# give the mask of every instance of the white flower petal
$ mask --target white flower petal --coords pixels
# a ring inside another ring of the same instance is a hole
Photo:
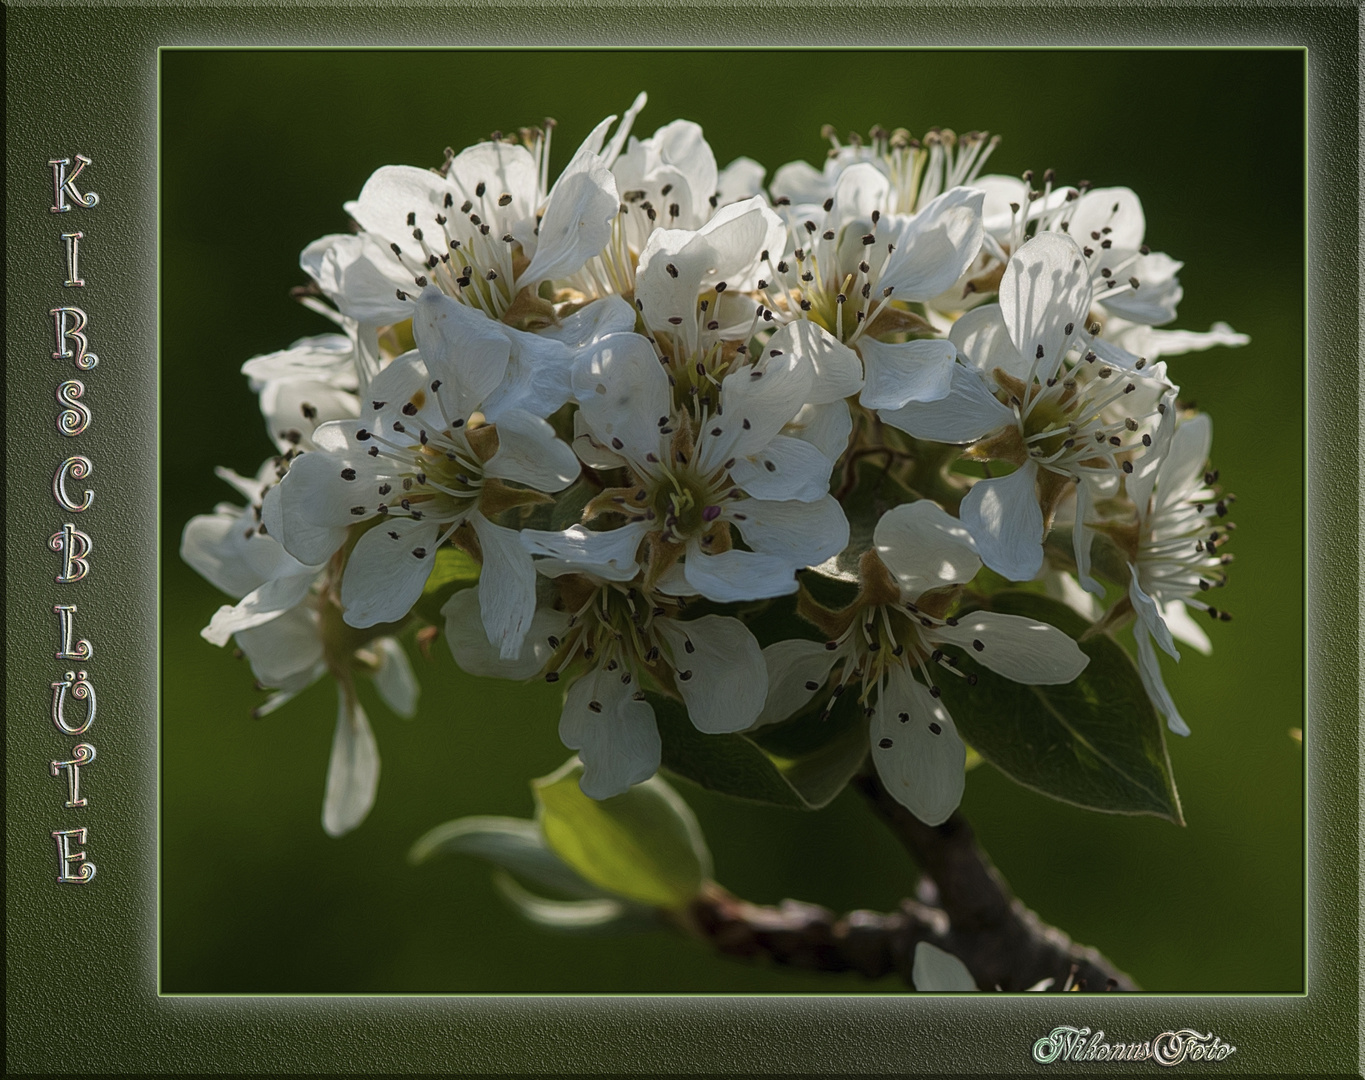
[[[454,659],[461,668],[472,675],[518,680],[530,679],[540,673],[549,661],[555,650],[549,643],[549,637],[561,638],[568,626],[568,614],[539,606],[531,621],[520,655],[516,659],[504,660],[499,651],[489,640],[484,624],[476,589],[460,589],[440,609],[445,621],[445,634]]]
[[[1135,327],[1134,331],[1143,331],[1140,337],[1128,348],[1135,349],[1152,360],[1162,356],[1177,355],[1203,350],[1216,346],[1240,347],[1250,342],[1248,335],[1234,331],[1227,322],[1217,322],[1206,332],[1149,329],[1143,326]]]
[[[793,569],[819,565],[845,549],[849,539],[849,526],[840,503],[828,493],[811,502],[777,501],[746,499],[727,504],[723,510],[723,519],[733,522],[754,552],[781,558]]]
[[[896,578],[905,596],[913,601],[929,589],[970,582],[982,565],[968,528],[932,501],[921,500],[897,506],[882,515],[874,529],[874,542],[879,559]]]
[[[610,334],[633,331],[636,321],[636,312],[621,296],[612,295],[592,302],[552,326],[538,332],[535,336],[559,341],[576,355]]]
[[[593,153],[580,153],[570,163],[558,180],[540,223],[534,259],[516,282],[519,287],[533,287],[543,280],[565,277],[574,273],[605,247],[610,237],[612,224],[620,205],[614,178],[600,158]]]
[[[1130,565],[1131,580],[1128,592],[1131,603],[1138,618],[1147,632],[1154,638],[1161,649],[1178,662],[1180,655],[1175,645],[1171,634],[1162,617],[1161,610],[1156,603],[1141,587],[1137,566]]]
[[[529,554],[537,557],[535,565],[538,572],[552,577],[567,573],[587,572],[609,581],[629,581],[640,571],[636,556],[639,546],[650,525],[643,521],[595,533],[579,523],[562,531],[522,530],[519,534],[521,544]]]
[[[767,673],[768,695],[754,727],[760,727],[785,720],[804,708],[827,682],[833,665],[840,657],[839,653],[828,649],[822,643],[800,639],[791,639],[778,642],[763,649],[763,656]]]
[[[1037,367],[1038,377],[1044,381],[1056,373],[1076,332],[1084,330],[1090,307],[1092,291],[1088,268],[1081,250],[1068,234],[1044,232],[1027,241],[1011,258],[1005,269],[999,291],[999,300],[1010,340],[1026,362]]]
[[[974,992],[978,989],[967,967],[958,958],[927,942],[922,941],[916,944],[913,960],[912,981],[916,990],[922,992]]]
[[[982,216],[984,193],[970,188],[956,187],[938,196],[913,217],[898,227],[899,219],[883,219],[891,228],[879,228],[877,239],[897,245],[878,281],[879,288],[893,288],[895,300],[920,301],[930,299],[954,284],[975,259],[981,247],[983,235]]]
[[[572,396],[571,382],[575,354],[567,345],[546,335],[505,328],[511,351],[502,383],[488,395],[481,410],[490,422],[498,423],[503,415],[510,410],[520,410],[538,417],[546,417],[564,405]]]
[[[272,538],[258,534],[254,517],[249,511],[223,507],[226,512],[195,516],[187,523],[182,536],[180,557],[218,589],[235,597],[242,597],[272,578],[301,566]]]
[[[901,666],[892,667],[888,684],[883,688],[869,723],[872,757],[882,782],[892,797],[927,825],[940,825],[958,808],[965,786],[966,749],[946,709]]]
[[[1204,630],[1193,618],[1184,602],[1176,598],[1161,606],[1162,618],[1173,638],[1189,645],[1203,655],[1211,655],[1213,645]]]
[[[306,567],[303,572],[283,576],[266,582],[243,598],[237,605],[221,607],[201,634],[208,642],[222,647],[237,632],[269,622],[304,600],[317,576],[317,571]]]
[[[1124,269],[1124,284],[1136,279],[1138,286],[1106,296],[1101,302],[1106,310],[1137,323],[1159,325],[1174,320],[1178,305],[1183,296],[1183,290],[1176,275],[1183,264],[1160,252],[1155,252],[1145,256],[1138,255],[1133,263]],[[1115,262],[1127,262],[1134,253],[1119,251],[1116,247],[1111,254]]]
[[[254,391],[270,381],[298,379],[325,383],[341,389],[354,390],[357,384],[355,361],[356,342],[347,334],[333,333],[302,338],[286,349],[254,357],[243,364],[241,371],[249,380]],[[353,321],[348,319],[347,324],[354,326]]]
[[[767,500],[794,500],[810,503],[829,494],[831,461],[811,443],[785,435],[776,435],[762,450],[750,457],[738,458],[730,470],[730,478],[748,493],[756,498]]]
[[[623,793],[633,785],[645,781],[658,770],[661,757],[661,743],[653,710],[646,701],[634,701],[635,683],[623,684],[618,673],[594,668],[574,683],[567,692],[559,726],[559,735],[565,746],[577,750],[584,768],[579,787],[592,799],[605,799]]]
[[[299,606],[260,626],[240,631],[235,640],[249,661],[254,677],[264,686],[294,694],[301,691],[318,679],[325,672],[324,655],[317,612],[309,607]]]
[[[672,663],[677,675],[676,685],[687,706],[690,719],[698,730],[712,734],[744,730],[752,725],[763,708],[768,689],[767,672],[762,653],[752,633],[737,619],[725,616],[708,615],[686,622],[665,618],[656,619],[654,626],[672,653]]]
[[[755,196],[761,192],[766,170],[762,165],[750,158],[742,156],[737,158],[719,171],[716,184],[717,202],[721,206]]]
[[[1145,218],[1139,198],[1131,189],[1124,187],[1091,189],[1080,196],[1070,218],[1069,233],[1080,240],[1093,240],[1092,233],[1101,233],[1103,238],[1111,240],[1115,248],[1136,249],[1142,245],[1145,229]]]
[[[306,450],[313,447],[311,436],[316,427],[326,422],[358,417],[360,402],[354,394],[318,380],[289,379],[268,381],[260,387],[259,402],[268,435],[282,454],[296,448]]]
[[[1036,492],[1037,466],[1031,460],[1006,477],[978,480],[960,504],[961,520],[971,532],[981,559],[987,566],[1013,581],[1030,581],[1041,569],[1043,558],[1044,523]]]
[[[754,287],[762,271],[761,253],[782,250],[786,227],[760,196],[721,207],[699,230],[656,229],[644,247],[637,271],[636,297],[647,325],[659,329],[670,329],[668,319],[681,316],[685,327],[695,328],[697,301],[700,294],[722,283],[741,293]],[[669,264],[678,272],[676,277],[666,269]]]
[[[437,523],[407,520],[381,521],[363,535],[351,551],[342,580],[341,597],[345,623],[360,628],[397,621],[407,615],[420,596],[434,564],[440,527]]]
[[[911,402],[897,410],[879,410],[878,415],[885,422],[917,438],[940,442],[959,444],[971,443],[1015,421],[1015,413],[996,399],[982,374],[974,368],[958,365],[952,369],[949,393],[945,397],[929,403]]]
[[[1164,399],[1165,411],[1160,415],[1152,435],[1152,445],[1135,461],[1133,472],[1124,478],[1125,490],[1137,509],[1140,521],[1146,522],[1150,520],[1151,499],[1155,486],[1170,467],[1170,452],[1177,425],[1176,394],[1172,391],[1166,394]],[[1162,484],[1163,490],[1175,495],[1177,484],[1173,475],[1171,485]],[[1204,458],[1192,467],[1197,469],[1202,480]],[[1157,492],[1157,506],[1161,506],[1162,492]]]
[[[607,166],[611,167],[619,156],[630,134],[635,120],[647,103],[647,92],[641,91],[634,99],[631,105],[623,116],[619,125],[611,140],[602,155]],[[614,118],[608,118],[608,123]]]
[[[585,464],[594,469],[605,470],[621,467],[626,467],[629,463],[626,458],[604,447],[591,431],[581,409],[573,411],[574,439],[573,448],[577,457]]]
[[[1092,496],[1088,480],[1083,478],[1076,484],[1073,535],[1073,547],[1079,584],[1086,591],[1097,597],[1104,597],[1105,588],[1090,575],[1091,555],[1094,537],[1094,531],[1087,522],[1092,502]]]
[[[525,146],[504,141],[489,141],[466,148],[452,160],[447,175],[457,191],[455,202],[457,208],[465,198],[476,204],[483,218],[490,217],[489,209],[505,194],[511,196],[511,201],[504,211],[508,219],[522,219],[533,216],[540,208],[535,204],[539,187],[537,164]],[[479,195],[480,184],[485,194]]]
[[[996,303],[982,306],[968,311],[954,323],[948,337],[955,345],[964,362],[988,375],[998,368],[1020,381],[1028,378],[1031,362],[1023,358],[1010,339],[1000,305]]]
[[[410,166],[394,165],[380,167],[366,182],[357,199],[347,204],[347,211],[366,233],[375,234],[386,242],[410,242],[416,262],[423,260],[421,249],[411,238],[413,226],[407,224],[408,214],[415,214],[421,226],[426,227],[436,215],[442,212],[445,195],[455,195],[455,187],[438,173]]]
[[[833,191],[825,174],[805,161],[794,161],[777,168],[769,188],[774,199],[787,198],[794,204],[820,203]]]
[[[387,324],[402,321],[412,315],[411,303],[397,298],[397,290],[415,291],[413,278],[373,236],[363,235],[327,235],[313,242],[301,254],[300,265],[344,314],[363,323]]]
[[[885,344],[865,337],[858,342],[866,373],[866,383],[860,396],[860,402],[865,408],[895,410],[911,402],[935,402],[947,396],[951,388],[957,350],[950,340],[919,340],[896,344]]]
[[[338,719],[332,746],[324,798],[322,821],[324,829],[331,837],[341,837],[361,824],[372,808],[377,790],[380,764],[377,746],[367,718],[351,687],[339,687]]]
[[[683,567],[686,582],[700,595],[720,603],[771,598],[796,592],[795,568],[790,560],[777,556],[733,549],[716,555],[704,555],[697,551],[689,551]],[[686,595],[675,590],[672,595]],[[665,591],[661,580],[660,590]]]
[[[725,377],[720,387],[724,413],[708,424],[708,432],[722,431],[699,444],[698,469],[710,472],[730,456],[741,457],[753,455],[766,446],[797,414],[809,399],[815,373],[809,361],[793,352],[782,352],[780,344],[770,342],[761,360],[752,368],[742,367]]]
[[[512,347],[502,325],[445,295],[433,286],[427,286],[417,299],[412,315],[412,333],[431,377],[442,381],[441,396],[443,401],[450,401],[455,412],[464,418],[479,407],[504,379]]]
[[[523,547],[518,532],[489,522],[481,513],[474,513],[469,519],[479,540],[482,556],[482,567],[477,588],[484,622],[490,642],[497,646],[501,657],[508,660],[518,657],[535,610],[535,569],[530,555]]]
[[[1138,649],[1138,667],[1140,678],[1155,709],[1166,720],[1169,731],[1182,736],[1188,736],[1191,730],[1181,716],[1166,686],[1161,672],[1159,659],[1143,624],[1134,624],[1134,635]]]
[[[498,450],[484,465],[484,475],[513,481],[542,492],[557,492],[571,483],[580,475],[578,460],[569,446],[555,437],[554,428],[546,421],[521,410],[511,410],[500,415],[497,422]]]
[[[945,625],[930,632],[935,639],[964,647],[973,658],[987,668],[1014,681],[1030,685],[1052,685],[1072,682],[1085,668],[1089,660],[1074,640],[1056,627],[1023,617],[984,611],[962,616],[956,626]]]
[[[305,565],[322,565],[341,546],[351,525],[373,516],[373,508],[366,500],[366,493],[373,490],[371,481],[375,475],[373,459],[362,453],[348,458],[316,451],[303,454],[292,461],[288,472],[279,484],[267,491],[262,504],[262,520],[268,531],[288,552]],[[342,471],[354,468],[357,478],[351,482],[343,478]],[[352,513],[358,505],[366,512],[359,514]]]
[[[381,637],[372,642],[370,646],[378,656],[379,664],[372,676],[376,689],[384,703],[397,715],[406,719],[415,715],[420,688],[407,655],[397,640],[391,637]]]
[[[672,415],[672,403],[668,377],[647,340],[634,332],[606,336],[596,344],[592,351],[578,360],[573,371],[573,391],[589,429],[603,445],[640,461],[649,453],[659,450],[659,420]]]
[[[713,151],[704,137],[702,128],[695,122],[679,119],[661,127],[645,142],[652,142],[657,150],[660,163],[675,167],[684,179],[688,190],[696,204],[694,211],[698,211],[717,190],[718,171]]]
[[[809,362],[814,374],[806,399],[809,403],[822,404],[850,397],[858,393],[863,384],[863,366],[857,353],[840,342],[822,328],[806,319],[797,319],[776,331],[767,343],[766,351],[776,350],[799,357]]]
[[[888,204],[890,181],[884,173],[870,162],[859,162],[848,167],[839,176],[834,186],[833,194],[834,204],[829,213],[828,226],[837,230],[851,222],[865,219],[870,220],[873,213],[884,211]]]
[[[837,463],[847,448],[852,429],[852,417],[847,403],[843,399],[829,403],[817,405],[807,403],[783,429],[783,434],[801,439],[812,444],[832,463]]]
[[[1114,343],[1098,338],[1091,340],[1089,348],[1099,359],[1110,365],[1121,369],[1126,372],[1134,372],[1138,369],[1138,365],[1143,362],[1143,358]]]
[[[1157,474],[1156,507],[1160,509],[1186,498],[1202,486],[1202,480],[1211,449],[1212,423],[1208,414],[1199,414],[1176,425],[1172,434],[1169,449]],[[1174,413],[1174,408],[1168,406],[1167,415]]]

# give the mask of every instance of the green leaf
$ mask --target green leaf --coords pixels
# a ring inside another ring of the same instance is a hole
[[[818,809],[828,804],[840,793],[865,760],[868,752],[868,732],[867,721],[856,693],[851,690],[839,697],[827,719],[819,718],[828,700],[826,693],[818,694],[807,709],[782,723],[760,729],[751,736],[809,809]]]
[[[558,856],[548,849],[540,828],[535,821],[497,816],[471,816],[444,823],[425,834],[415,843],[409,853],[409,862],[419,864],[438,854],[466,854],[482,858],[531,882],[578,898],[601,897],[601,893],[571,870]]]
[[[495,887],[527,920],[545,929],[570,934],[595,934],[652,928],[659,925],[658,915],[653,909],[609,898],[567,901],[547,899],[529,892],[507,873],[499,872],[493,878]]]
[[[469,553],[446,543],[436,553],[434,566],[415,608],[416,613],[427,622],[437,626],[444,626],[444,618],[439,611],[448,599],[457,591],[476,585],[479,581],[481,566]]]
[[[678,908],[688,904],[711,874],[711,858],[697,821],[683,799],[658,775],[622,794],[606,800],[591,800],[578,786],[583,767],[575,757],[550,776],[534,781],[540,828],[550,849],[586,880],[614,895],[658,907]]]
[[[988,598],[990,610],[1050,623],[1076,639],[1091,662],[1073,683],[1054,686],[1028,686],[1000,677],[977,664],[969,654],[962,655],[960,669],[978,675],[978,685],[968,687],[964,679],[941,679],[943,698],[963,738],[984,758],[1020,784],[1061,801],[1101,812],[1154,815],[1184,825],[1161,722],[1153,709],[1130,657],[1105,633],[1079,640],[1091,624],[1057,600],[1021,592],[1004,592]]]
[[[654,708],[663,745],[662,766],[707,788],[730,796],[793,809],[812,810],[822,808],[835,798],[859,767],[867,754],[867,732],[853,694],[846,694],[826,722],[817,719],[824,702],[823,698],[792,720],[749,734],[706,734],[696,730],[681,703],[652,694],[649,699]]]
[[[698,731],[691,722],[684,706],[672,699],[652,694],[647,698],[654,709],[662,744],[662,766],[708,789],[739,798],[796,809],[805,808],[805,803],[770,758],[752,741],[740,734],[708,734]]]

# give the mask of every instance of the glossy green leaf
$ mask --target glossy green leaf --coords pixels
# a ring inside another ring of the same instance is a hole
[[[868,753],[868,728],[862,705],[851,689],[839,698],[827,719],[819,717],[829,700],[825,693],[817,694],[807,709],[786,721],[757,731],[752,737],[809,809],[817,809],[826,805],[840,793],[862,764]]]
[[[578,787],[583,768],[576,758],[551,775],[533,782],[540,828],[550,849],[580,876],[616,896],[659,907],[677,908],[688,904],[711,873],[711,858],[698,824],[689,807],[661,777],[656,776],[622,794],[606,800],[593,800]]]
[[[1092,810],[1125,814],[1149,814],[1184,824],[1161,724],[1130,658],[1114,640],[1103,633],[1080,641],[1090,624],[1059,601],[1023,592],[1004,592],[989,598],[989,609],[1052,624],[1076,639],[1091,662],[1073,683],[1054,686],[1028,686],[1011,681],[980,667],[968,653],[960,659],[961,670],[977,674],[977,686],[955,678],[940,679],[944,700],[963,738],[984,758],[1020,784],[1057,799]]]
[[[705,734],[694,729],[683,706],[670,699],[651,696],[662,740],[664,767],[711,790],[739,798],[793,809],[816,810],[833,801],[859,767],[867,753],[867,729],[853,695],[846,695],[827,721],[818,720],[823,698],[792,720],[749,734]]]
[[[548,848],[538,824],[530,820],[492,816],[471,816],[444,823],[425,834],[415,843],[409,853],[409,862],[419,864],[438,854],[465,854],[482,858],[531,882],[578,898],[600,897],[601,893],[582,879]]]
[[[704,787],[731,796],[796,809],[804,808],[805,803],[769,757],[751,740],[740,734],[704,734],[693,726],[683,705],[672,699],[650,694],[662,743],[662,763],[663,767]]]

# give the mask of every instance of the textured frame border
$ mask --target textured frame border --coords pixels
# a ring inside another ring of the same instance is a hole
[[[6,568],[7,806],[7,1072],[427,1072],[657,1074],[665,1060],[671,1073],[1021,1073],[1046,1071],[1027,1056],[1033,1041],[1059,1022],[1150,1032],[1185,1026],[1214,1031],[1240,1048],[1219,1073],[1361,1076],[1360,768],[1361,489],[1360,278],[1361,15],[1350,2],[1297,6],[1021,6],[839,3],[761,8],[745,0],[717,10],[693,6],[516,4],[518,32],[492,2],[442,8],[257,4],[229,8],[167,3],[130,10],[102,4],[9,4],[4,10],[7,92]],[[874,31],[884,46],[1304,46],[1308,61],[1308,246],[1307,617],[1308,993],[1290,997],[1147,996],[1062,999],[674,998],[158,998],[156,991],[157,810],[156,471],[156,50],[161,45],[397,45],[863,46]],[[53,433],[47,311],[55,295],[52,219],[44,204],[45,163],[54,153],[85,153],[99,162],[101,247],[82,255],[91,308],[102,313],[102,416],[82,448],[100,463],[104,501],[89,515],[111,573],[89,583],[90,618],[79,629],[101,644],[101,699],[107,711],[101,813],[91,821],[92,843],[110,867],[94,890],[55,890],[49,868],[55,785],[38,770],[55,747],[44,727],[52,615],[25,588],[50,576],[52,559],[40,540],[56,519],[44,497],[60,439]]]

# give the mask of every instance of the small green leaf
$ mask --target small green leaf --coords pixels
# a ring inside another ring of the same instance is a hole
[[[807,709],[787,721],[757,730],[752,738],[774,763],[783,777],[800,796],[806,808],[817,809],[827,805],[840,793],[865,760],[868,752],[868,730],[866,717],[853,689],[839,697],[827,719],[819,718],[828,700],[826,693],[818,694]]]
[[[683,799],[658,775],[622,794],[606,800],[592,800],[578,787],[583,768],[575,757],[552,775],[533,782],[541,830],[550,849],[587,881],[621,897],[658,907],[678,908],[688,904],[711,873],[711,858],[697,821]]]
[[[945,678],[940,681],[944,699],[963,738],[984,758],[1020,784],[1067,803],[1102,812],[1157,815],[1178,824],[1184,823],[1160,720],[1153,709],[1131,659],[1113,639],[1102,633],[1079,641],[1091,624],[1057,600],[1021,592],[1005,592],[989,597],[990,610],[1050,623],[1076,639],[1091,662],[1073,683],[1051,686],[1026,686],[998,676],[977,664],[968,652],[960,661],[961,670],[978,675],[978,685],[968,687],[963,679]]]
[[[691,722],[684,706],[673,699],[652,694],[647,698],[654,709],[662,744],[662,763],[663,767],[704,787],[731,796],[796,809],[804,808],[803,800],[783,777],[771,759],[754,743],[741,734],[708,734],[698,731]]]
[[[584,509],[591,500],[600,490],[599,486],[580,478],[568,488],[556,495],[547,528],[553,531],[561,531],[581,522]]]
[[[409,862],[419,864],[438,854],[448,853],[472,855],[484,859],[533,883],[576,897],[600,897],[601,893],[573,872],[559,857],[549,850],[537,822],[529,820],[494,816],[471,816],[444,823],[423,835],[410,849]]]
[[[481,570],[480,564],[466,552],[447,543],[437,551],[433,568],[415,608],[418,615],[429,623],[438,626],[444,626],[444,618],[439,612],[447,600],[457,591],[477,585]]]
[[[672,700],[651,694],[650,701],[654,708],[663,745],[663,767],[721,794],[792,809],[813,810],[825,806],[837,796],[861,764],[867,752],[867,733],[853,694],[847,694],[827,721],[817,720],[824,698],[796,718],[752,734],[705,734],[694,729],[683,706]]]
[[[545,929],[570,934],[586,934],[609,933],[648,928],[658,925],[657,913],[652,909],[609,898],[567,901],[547,899],[529,892],[507,873],[499,872],[493,878],[495,887],[527,920]]]

